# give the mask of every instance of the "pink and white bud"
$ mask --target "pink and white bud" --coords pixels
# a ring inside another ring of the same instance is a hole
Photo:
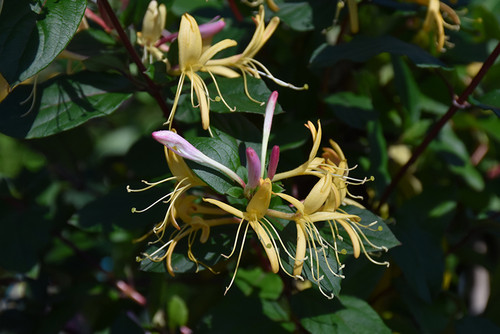
[[[279,146],[275,145],[272,149],[271,154],[269,160],[267,175],[267,177],[271,180],[272,180],[276,172],[278,163],[279,161],[279,155],[280,151]]]
[[[203,165],[208,165],[222,172],[238,183],[243,187],[245,187],[244,181],[233,171],[227,167],[205,155],[186,140],[175,132],[167,130],[160,130],[152,133],[153,138],[183,158],[191,160]]]
[[[248,174],[248,179],[247,188],[253,189],[260,185],[261,171],[261,167],[259,158],[255,150],[250,147],[246,149],[247,166]]]
[[[273,91],[269,98],[266,106],[264,122],[263,131],[262,147],[261,156],[261,177],[263,177],[265,166],[265,161],[270,132],[271,131],[272,121],[277,101],[278,95],[278,91]]]

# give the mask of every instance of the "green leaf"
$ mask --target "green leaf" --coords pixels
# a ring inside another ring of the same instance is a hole
[[[172,330],[179,327],[187,325],[189,311],[185,302],[182,298],[177,295],[173,295],[168,302],[167,307],[167,319],[169,319],[169,326]]]
[[[375,333],[381,333],[379,334],[391,333],[390,329],[386,326],[376,312],[365,302],[355,297],[344,295],[332,302],[312,293],[310,289],[292,296],[292,308],[298,316],[301,324],[307,330],[312,333],[329,333],[338,334]]]
[[[471,163],[468,151],[464,143],[454,132],[450,125],[448,123],[441,131],[439,135],[439,141],[434,141],[431,145],[432,148],[438,152],[442,159],[446,161],[450,170],[454,173],[462,177],[465,182],[473,189],[476,191],[482,191],[485,185],[483,177],[472,163]]]
[[[331,108],[337,117],[350,126],[359,129],[364,129],[368,121],[372,121],[378,119],[378,112],[374,109],[369,97],[364,95],[357,95],[351,92],[339,92],[325,98],[325,102],[331,106]]]
[[[500,89],[496,89],[487,93],[482,96],[477,98],[471,97],[469,98],[469,102],[485,110],[492,110],[499,118],[500,116]]]
[[[369,172],[375,178],[374,183],[377,194],[381,194],[385,187],[389,184],[390,176],[388,169],[388,151],[386,138],[384,135],[384,130],[380,120],[367,123],[368,139],[370,143],[369,161],[370,165]]]
[[[257,79],[250,76],[246,75],[248,90],[250,96],[259,102],[259,103],[250,100],[245,93],[244,85],[244,81],[242,77],[229,79],[230,78],[217,78],[217,82],[220,92],[230,108],[236,108],[236,112],[244,112],[264,114],[265,112],[265,104],[269,98],[272,92],[266,85],[264,81],[266,79]],[[210,102],[210,111],[224,113],[231,112],[222,101]],[[212,81],[208,86],[210,92],[210,96],[214,98],[218,95],[215,85]],[[274,114],[278,114],[283,112],[281,107],[277,102]]]
[[[313,18],[313,11],[310,4],[307,2],[297,2],[295,3],[287,3],[279,4],[280,10],[276,13],[282,21],[288,25],[294,30],[299,31],[310,31],[314,29]]]
[[[235,140],[231,137],[219,132],[219,136],[212,138],[203,137],[189,138],[189,140],[196,148],[209,157],[222,164],[235,172],[241,165],[238,150],[238,146]],[[237,184],[227,176],[221,172],[210,167],[204,166],[187,160],[188,165],[192,168],[193,172],[202,180],[220,194],[226,194]]]
[[[235,280],[235,284],[248,296],[255,290],[257,290],[259,298],[274,300],[278,299],[282,292],[283,288],[283,282],[280,277],[272,273],[265,273],[261,268],[249,269],[242,269],[238,270],[238,274]]]
[[[408,115],[406,121],[407,127],[420,120],[420,109],[419,102],[420,92],[416,81],[408,65],[403,61],[402,57],[391,56],[391,58],[394,70],[394,84],[403,105]]]
[[[0,71],[11,86],[15,86],[21,82],[31,77],[49,65],[64,49],[76,31],[82,19],[86,6],[86,0],[45,0],[41,8],[30,0],[20,0],[18,1],[6,1],[0,14]]]
[[[367,333],[382,334],[391,333],[391,330],[386,326],[377,313],[373,310],[369,304],[362,300],[351,296],[339,296],[340,301],[345,308],[337,312],[333,315],[334,321],[336,325],[338,333],[350,333],[354,334],[359,333]]]
[[[68,76],[61,76],[42,84],[28,87],[22,85],[13,91],[0,105],[0,131],[10,136],[20,138],[36,138],[49,136],[78,126],[93,118],[109,115],[131,96],[129,84],[122,76],[103,73],[80,72],[79,74]],[[19,102],[28,98],[28,103]],[[35,99],[31,108],[31,99]],[[30,98],[31,91],[34,95]]]
[[[393,55],[406,56],[419,67],[429,67],[433,68],[440,67],[446,69],[447,67],[445,64],[422,49],[414,45],[402,41],[390,36],[369,37],[363,36],[357,36],[351,42],[341,44],[334,46],[321,46],[314,54],[310,60],[312,66],[318,68],[334,66],[339,60],[349,60],[357,62],[364,62],[376,55],[387,52]]]
[[[361,218],[361,222],[359,223],[360,229],[370,241],[372,243],[377,246],[384,246],[389,249],[401,245],[391,230],[383,220],[383,219],[374,214],[369,210],[360,208],[356,206],[348,205],[341,208],[348,213],[356,215]],[[350,240],[346,233],[341,233],[345,241],[337,241],[337,246],[341,249],[345,248],[349,254],[352,254],[352,247],[350,243],[344,242]],[[363,239],[363,244],[367,252],[380,251],[380,250],[370,245],[367,241]],[[343,231],[343,229],[339,224],[339,229]],[[358,234],[361,231],[357,230]],[[328,230],[331,234],[329,227]]]

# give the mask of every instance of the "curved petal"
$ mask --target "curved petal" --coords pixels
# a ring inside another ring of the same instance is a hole
[[[277,273],[279,270],[279,262],[277,253],[275,248],[267,232],[263,227],[260,222],[256,221],[249,221],[250,225],[258,236],[258,238],[262,245],[270,262],[273,273]]]
[[[243,219],[244,217],[243,212],[231,206],[230,205],[214,199],[208,198],[203,198],[203,201],[210,203],[217,206],[223,210],[235,216]]]
[[[214,66],[211,64],[212,60],[209,60],[206,65],[202,71],[210,72],[216,75],[218,75],[229,78],[234,78],[241,77],[239,73],[225,66],[217,65]]]
[[[225,39],[213,45],[200,55],[199,59],[199,63],[203,65],[214,56],[219,52],[227,48],[232,47],[237,45],[237,41],[229,39]]]
[[[302,272],[303,265],[305,260],[306,248],[306,236],[304,232],[303,228],[301,224],[297,224],[297,241],[296,248],[295,261],[293,271],[293,275],[296,276],[300,276]]]

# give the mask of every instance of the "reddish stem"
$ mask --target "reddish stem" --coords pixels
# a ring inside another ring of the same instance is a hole
[[[142,62],[139,56],[132,45],[114,12],[109,4],[108,0],[98,0],[99,3],[105,11],[118,34],[120,39],[124,45],[127,50],[133,61],[137,66],[141,74],[147,85],[149,94],[156,100],[161,109],[163,113],[165,118],[168,119],[170,114],[170,109],[161,95],[159,87],[156,85],[146,73],[146,68]]]
[[[233,14],[237,20],[238,21],[240,22],[243,21],[243,17],[234,1],[235,0],[228,0],[229,5],[233,13]]]
[[[411,157],[408,161],[398,172],[382,195],[378,206],[376,210],[380,211],[382,205],[386,203],[390,195],[407,171],[411,165],[413,165],[427,147],[438,134],[442,128],[462,106],[466,106],[467,99],[473,92],[500,54],[500,43],[498,43],[496,47],[488,57],[477,74],[462,93],[450,106],[448,110],[426,136],[423,141],[414,151]]]

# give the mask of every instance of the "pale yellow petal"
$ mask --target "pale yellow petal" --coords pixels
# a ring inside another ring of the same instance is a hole
[[[186,13],[182,17],[180,25],[178,38],[179,50],[179,66],[182,71],[186,71],[189,67],[199,63],[199,60],[202,53],[202,40],[198,25],[196,21],[193,17]]]
[[[228,213],[243,219],[243,212],[227,204],[217,200],[208,198],[203,198],[204,201],[212,204],[217,206]]]
[[[202,126],[204,130],[207,130],[209,126],[209,111],[210,105],[209,98],[206,93],[206,88],[205,84],[201,78],[195,73],[189,73],[188,71],[188,75],[192,82],[192,86],[196,94],[199,105],[202,122]]]
[[[311,214],[317,211],[325,202],[329,196],[332,185],[332,179],[330,174],[327,174],[321,178],[314,186],[309,193],[303,203],[304,207],[304,214]]]
[[[226,39],[217,43],[209,48],[204,52],[202,54],[199,59],[199,63],[203,65],[209,60],[216,54],[221,51],[227,48],[232,47],[237,45],[237,42],[234,40]]]
[[[297,241],[296,248],[295,261],[293,271],[293,275],[296,276],[300,276],[302,272],[303,265],[305,260],[306,248],[306,236],[303,229],[301,225],[297,224]]]
[[[205,66],[205,70],[210,72],[213,74],[218,75],[229,78],[235,78],[240,77],[239,73],[227,67],[223,66],[213,66],[209,65],[211,66]],[[208,64],[212,61],[210,61],[206,64]]]
[[[360,254],[360,242],[359,238],[350,224],[341,219],[337,220],[342,226],[348,234],[351,240],[353,248],[354,258],[358,258]]]
[[[304,210],[304,204],[300,201],[298,200],[294,197],[284,193],[276,193],[274,194],[281,198],[293,205],[299,212],[303,214]]]
[[[279,270],[279,263],[278,256],[275,249],[273,244],[269,236],[266,231],[258,221],[249,221],[250,225],[253,229],[257,235],[263,247],[270,262],[273,273],[277,273]]]

